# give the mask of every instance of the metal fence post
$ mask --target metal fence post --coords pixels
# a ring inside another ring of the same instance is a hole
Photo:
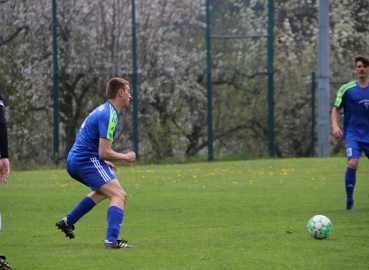
[[[268,124],[269,146],[269,154],[272,158],[275,156],[275,143],[274,120],[274,0],[269,0],[268,3]]]
[[[211,75],[212,77],[211,70],[211,54],[210,33],[210,20],[209,1],[211,0],[206,0],[206,39],[207,61],[207,97],[208,119],[207,117],[208,125],[208,160],[212,160],[214,159],[213,150],[213,137],[212,116],[212,80]]]
[[[53,94],[54,106],[53,104],[54,112],[54,161],[57,166],[59,163],[59,121],[59,103],[58,82],[58,78],[59,74],[58,67],[58,60],[57,37],[57,11],[56,0],[53,0],[52,5],[52,23],[53,45]]]
[[[138,95],[137,90],[138,92],[137,81],[137,54],[136,49],[137,51],[136,36],[136,32],[135,11],[135,0],[132,0],[132,73],[133,107],[133,113],[132,117],[133,123],[133,137],[134,151],[136,154],[136,159],[139,159],[139,151],[138,130]]]
[[[313,157],[315,156],[315,87],[316,89],[315,80],[315,73],[314,70],[311,74],[311,137],[310,152],[310,156]]]

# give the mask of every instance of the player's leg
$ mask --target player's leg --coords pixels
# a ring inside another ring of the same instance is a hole
[[[6,260],[6,257],[4,255],[0,254],[0,269],[9,270],[13,270],[13,269]]]
[[[346,209],[349,210],[354,210],[354,200],[353,196],[354,190],[356,183],[356,172],[358,167],[359,161],[360,156],[362,151],[359,144],[355,141],[350,141],[346,143],[346,149],[348,161],[347,166],[345,177],[346,199]]]
[[[345,178],[346,196],[346,210],[354,210],[354,200],[353,196],[354,190],[356,183],[356,173],[359,160],[360,159],[355,158],[348,160],[348,166],[346,170]]]
[[[102,186],[98,189],[110,199],[110,203],[109,207],[107,211],[107,218],[108,226],[106,235],[105,248],[131,248],[135,247],[128,244],[127,245],[127,241],[118,239],[120,231],[121,226],[123,222],[125,205],[127,200],[127,196],[117,179],[113,179]]]
[[[78,220],[88,213],[96,205],[103,200],[106,199],[106,195],[101,194],[100,195],[98,191],[93,191],[90,193],[80,201],[74,209],[61,220],[57,222],[57,226],[66,233],[66,236],[73,238],[75,237],[74,232],[74,224],[78,222]]]
[[[57,222],[56,226],[60,229],[71,239],[75,237],[74,232],[74,224],[87,213],[94,208],[96,204],[107,198],[103,193],[97,189],[111,179],[116,177],[114,174],[106,163],[102,159],[92,158],[84,162],[67,162],[67,170],[70,175],[76,180],[87,186],[91,187],[93,191],[81,200],[73,210],[62,219]]]
[[[96,205],[103,200],[107,198],[105,195],[101,194],[100,195],[98,191],[93,191],[90,193],[82,199],[78,205],[66,216],[67,222],[68,220],[68,225],[74,225],[81,218],[91,210]]]

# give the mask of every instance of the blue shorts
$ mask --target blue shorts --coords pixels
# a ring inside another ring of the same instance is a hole
[[[347,141],[346,144],[346,152],[348,160],[355,158],[359,159],[361,156],[362,152],[364,152],[368,159],[369,157],[369,143],[354,141]]]
[[[69,159],[68,157],[67,164],[67,171],[71,177],[85,185],[90,187],[93,191],[99,189],[103,185],[111,180],[117,178],[113,172],[106,162],[102,159],[98,157],[89,157],[91,158],[86,157],[85,159],[77,158],[79,159]]]

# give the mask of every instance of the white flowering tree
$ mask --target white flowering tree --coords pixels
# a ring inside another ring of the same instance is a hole
[[[153,0],[136,2],[136,23],[138,79],[139,139],[140,156],[146,160],[188,157],[207,154],[207,114],[205,16],[205,0],[182,1],[170,0]],[[220,39],[212,38],[213,123],[215,156],[245,155],[245,157],[260,157],[268,155],[267,54],[267,0],[211,0],[211,36],[236,36],[251,35],[255,38]],[[66,0],[57,2],[59,83],[60,157],[65,158],[74,141],[80,125],[91,110],[105,101],[105,84],[111,77],[118,76],[131,80],[132,64],[131,0],[90,0],[82,1]],[[11,155],[19,162],[49,163],[53,161],[52,141],[53,135],[53,94],[52,23],[51,0],[30,1],[5,0],[0,2],[1,17],[0,22],[0,86],[4,92],[9,129]],[[276,152],[278,156],[309,156],[311,133],[311,72],[317,70],[318,0],[284,0],[275,2],[274,83]],[[351,80],[354,54],[365,53],[368,46],[368,4],[366,0],[351,1],[331,1],[331,62],[332,80]],[[132,148],[132,118],[130,109],[121,118],[119,135],[114,144],[118,151],[124,151]],[[334,84],[331,89],[333,97],[339,86]]]

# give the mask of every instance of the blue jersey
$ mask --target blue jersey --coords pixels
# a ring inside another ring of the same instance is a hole
[[[344,108],[344,137],[347,142],[352,140],[360,142],[364,142],[369,143],[369,86],[364,88],[358,85],[357,81],[353,81],[349,83],[342,86],[339,91],[334,105],[339,108]]]
[[[114,106],[109,102],[105,103],[97,108],[86,118],[81,127],[78,134],[75,142],[68,156],[68,159],[76,157],[86,158],[87,157],[98,157],[99,141],[100,138],[105,138],[113,142],[118,126],[118,122],[119,116]]]

